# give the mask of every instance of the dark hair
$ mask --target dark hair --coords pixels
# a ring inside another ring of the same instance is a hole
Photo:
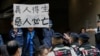
[[[77,33],[73,32],[70,34],[70,35],[73,40],[73,42],[78,42],[79,35]]]
[[[81,43],[87,43],[88,41],[88,39],[85,39],[81,38],[79,39],[83,42]]]
[[[11,42],[10,40],[7,44],[7,50],[9,55],[14,55],[18,49],[18,47],[19,47],[17,42],[13,40]]]
[[[97,23],[100,23],[100,20],[98,20]]]
[[[87,28],[83,27],[81,28],[79,33],[82,33],[82,29],[84,29],[86,33],[86,29]]]
[[[51,38],[55,40],[53,41],[57,44],[54,45],[62,44],[62,41],[59,40],[63,40],[63,35],[59,33],[54,33],[53,38]]]
[[[78,42],[79,39],[77,38],[73,38],[74,43],[75,42]]]
[[[44,45],[43,45],[38,48],[37,49],[35,55],[36,56],[38,56],[42,54],[45,49],[49,49]]]
[[[79,40],[80,38],[82,42],[83,43],[84,43],[88,42],[89,38],[88,34],[84,33],[81,33],[80,36]]]
[[[64,36],[60,33],[54,33],[53,38],[58,39],[62,39],[63,37]]]
[[[52,37],[57,40],[64,39],[62,37]]]
[[[5,56],[9,56],[6,48],[6,45],[2,45],[1,47],[0,45],[0,55]]]

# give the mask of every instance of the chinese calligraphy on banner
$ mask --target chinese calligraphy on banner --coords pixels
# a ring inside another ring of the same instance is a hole
[[[49,4],[42,4],[34,5],[20,4],[14,4],[13,7],[14,16],[13,19],[13,24],[15,25],[12,25],[16,28],[20,28],[33,27],[41,27],[39,28],[44,27],[49,27]]]

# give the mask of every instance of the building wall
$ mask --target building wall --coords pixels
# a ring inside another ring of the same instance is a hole
[[[74,31],[78,32],[79,31],[81,27],[91,28],[95,28],[96,26],[97,14],[100,14],[100,0],[70,0],[69,5],[69,25],[72,31]],[[89,34],[91,38],[90,41],[93,45],[95,43],[94,38],[94,32],[90,32]]]

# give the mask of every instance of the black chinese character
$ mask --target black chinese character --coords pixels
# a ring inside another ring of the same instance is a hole
[[[41,20],[43,25],[46,25],[50,23],[44,23],[46,19],[47,21],[48,19],[49,18],[45,18]]]
[[[28,17],[23,24],[23,26],[26,22],[27,23],[30,25],[32,24],[28,21]]]
[[[35,6],[35,11],[37,14],[39,10],[38,6]]]
[[[48,6],[45,5],[40,9],[44,10],[41,12],[48,12]]]
[[[34,12],[38,13],[39,11],[39,7],[37,6],[33,7],[32,8],[34,14]]]
[[[20,17],[16,17],[15,21],[15,25],[20,26],[21,26],[22,22]]]
[[[34,25],[39,24],[40,19],[39,18],[37,19],[32,19],[33,22],[34,20]]]
[[[21,13],[20,10],[20,6],[16,6],[16,8],[15,12],[17,13]]]
[[[32,10],[34,14],[34,10],[35,10],[33,6],[32,9]]]
[[[23,12],[28,11],[30,13],[32,12],[28,10],[28,8],[27,6]]]

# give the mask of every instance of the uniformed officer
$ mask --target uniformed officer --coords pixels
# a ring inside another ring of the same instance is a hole
[[[71,42],[71,46],[75,45],[78,46],[79,46],[78,40],[79,36],[78,34],[73,32],[73,33],[70,34]]]
[[[78,41],[79,35],[77,33],[73,32],[69,34],[71,35],[69,36],[66,34],[64,34],[66,39],[70,41],[70,47],[74,49],[75,52],[78,56],[81,55],[79,51],[79,45]]]
[[[71,47],[74,49],[74,50],[77,55],[77,56],[81,56],[81,54],[79,50],[79,43],[78,42],[79,34],[72,32],[74,33],[70,33],[71,44],[70,42]]]
[[[96,48],[90,44],[88,40],[89,40],[89,36],[85,33],[84,34],[80,34],[79,42],[80,46],[79,49],[82,54],[82,56],[100,56],[100,51]]]
[[[63,45],[63,38],[62,34],[58,33],[55,33],[52,39],[52,44],[53,46],[51,52],[47,55],[50,56],[77,56],[73,49],[69,47]]]
[[[100,20],[98,20],[97,23],[97,28],[92,29],[94,28],[86,29],[87,32],[91,31],[95,32],[95,40],[96,46],[100,51]]]
[[[84,47],[87,48],[91,46],[88,40],[89,40],[89,36],[86,34],[80,34],[79,42],[80,46],[80,47]]]

